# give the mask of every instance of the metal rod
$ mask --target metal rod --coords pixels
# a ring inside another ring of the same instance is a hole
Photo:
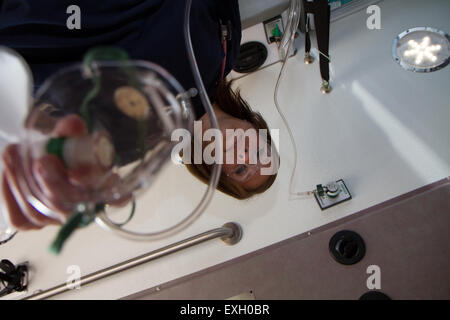
[[[24,298],[24,300],[39,300],[48,298],[71,290],[71,287],[79,287],[107,277],[120,272],[130,269],[134,267],[179,251],[213,239],[220,238],[227,244],[232,245],[238,242],[242,236],[242,230],[237,223],[228,223],[223,226],[180,241],[140,256],[98,271],[85,276],[81,277],[79,281],[70,284],[70,286],[65,283],[60,285]]]

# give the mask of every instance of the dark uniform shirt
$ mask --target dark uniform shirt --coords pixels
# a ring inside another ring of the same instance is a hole
[[[185,0],[0,0],[0,45],[7,46],[19,52],[30,65],[33,73],[35,85],[39,86],[51,74],[61,68],[81,61],[84,54],[89,48],[99,45],[114,45],[126,50],[132,59],[140,59],[150,61],[160,65],[169,71],[181,84],[186,90],[196,87],[186,52],[183,30],[185,6]],[[224,52],[222,47],[220,21],[225,25],[229,20],[231,27],[231,38],[228,42],[228,49],[225,75],[229,73],[236,62],[241,38],[241,24],[237,0],[193,0],[190,20],[192,41],[201,74],[207,90],[212,98],[220,76]],[[81,29],[69,30],[66,23],[72,13],[67,13],[67,8],[72,5],[78,5],[81,11]],[[198,98],[193,100],[197,117],[202,116],[204,112]]]

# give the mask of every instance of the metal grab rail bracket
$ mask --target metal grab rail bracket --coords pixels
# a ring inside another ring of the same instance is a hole
[[[132,268],[139,265],[146,263],[196,245],[213,239],[219,238],[228,245],[233,245],[239,242],[242,237],[242,230],[239,224],[232,222],[226,224],[219,228],[213,229],[192,237],[180,241],[137,257],[90,274],[82,277],[77,281],[70,285],[76,287],[82,286]],[[48,298],[71,290],[71,288],[65,283],[44,291],[40,291],[30,296],[24,298],[23,300],[39,300]]]

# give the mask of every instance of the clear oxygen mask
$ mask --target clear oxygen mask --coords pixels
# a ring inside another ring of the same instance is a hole
[[[159,179],[158,175],[171,160],[171,152],[176,142],[172,141],[171,134],[176,128],[192,132],[194,116],[188,94],[166,70],[150,62],[129,60],[123,51],[113,48],[98,48],[87,52],[83,63],[60,70],[45,81],[38,91],[26,118],[19,148],[23,169],[17,179],[20,189],[31,206],[42,214],[63,224],[50,249],[56,253],[60,251],[65,241],[76,228],[85,226],[95,221],[102,227],[132,239],[149,240],[162,238],[179,231],[194,221],[204,209],[205,205],[200,204],[194,210],[177,215],[178,221],[169,220],[173,225],[148,233],[126,231],[121,224],[112,221],[105,211],[115,207],[126,207],[130,220],[136,208],[135,198]],[[215,186],[211,184],[200,203],[208,202]]]

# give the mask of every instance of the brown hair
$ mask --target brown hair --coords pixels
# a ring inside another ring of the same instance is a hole
[[[219,108],[226,113],[236,118],[248,121],[257,129],[266,129],[268,133],[268,144],[270,147],[272,142],[267,123],[259,113],[253,111],[248,104],[242,97],[239,90],[233,91],[231,87],[232,85],[232,81],[221,81],[216,90],[214,100]],[[218,184],[217,189],[224,193],[240,200],[247,199],[256,194],[262,193],[269,189],[276,179],[277,174],[273,174],[263,185],[256,189],[248,190],[239,185],[239,184],[228,179],[222,175]],[[204,163],[198,164],[194,164],[193,158],[190,164],[186,164],[188,171],[204,183],[208,184],[211,175],[210,166]]]

